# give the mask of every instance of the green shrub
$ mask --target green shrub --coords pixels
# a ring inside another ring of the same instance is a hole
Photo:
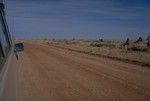
[[[102,47],[104,45],[97,43],[93,44],[91,44],[91,46],[96,47]]]
[[[95,43],[91,44],[91,46],[96,47],[110,47],[112,48],[117,47],[113,44],[109,44],[105,43],[101,44],[103,43]]]
[[[146,51],[146,48],[141,46],[135,45],[133,46],[127,50],[138,51]]]

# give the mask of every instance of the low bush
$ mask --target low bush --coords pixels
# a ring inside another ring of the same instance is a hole
[[[146,51],[146,48],[141,46],[135,45],[133,46],[127,50],[136,51]]]
[[[104,44],[98,43],[95,43],[91,44],[91,46],[96,47],[109,47],[113,48],[117,47],[113,44]]]
[[[91,46],[96,47],[102,47],[104,45],[97,43],[93,44],[91,44]]]

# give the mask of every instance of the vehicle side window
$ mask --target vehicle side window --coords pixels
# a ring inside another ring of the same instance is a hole
[[[4,28],[5,34],[7,38],[7,41],[9,45],[9,49],[12,45],[12,41],[11,38],[7,24],[5,16],[5,12],[1,12],[2,19]]]
[[[11,48],[11,43],[9,42],[11,42],[8,30],[6,25],[8,25],[6,23],[4,11],[3,13],[2,9],[0,9],[0,73],[3,67],[4,62],[6,59]]]
[[[4,59],[4,55],[2,47],[3,47],[2,42],[4,37],[2,28],[1,19],[0,22],[0,71],[1,71]]]
[[[6,28],[4,22],[3,17],[1,12],[0,15],[0,40],[1,46],[3,53],[4,57],[5,56],[8,54],[10,47],[9,39]]]
[[[4,58],[4,57],[1,45],[0,46],[0,70],[1,72],[1,68]]]

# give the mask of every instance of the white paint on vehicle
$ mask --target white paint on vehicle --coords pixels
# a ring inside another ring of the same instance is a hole
[[[13,53],[13,49],[12,49],[8,56],[8,60],[7,58],[4,64],[4,68],[3,68],[1,73],[0,76],[0,100],[2,97],[5,86],[7,78],[8,73],[10,66],[9,67],[12,57]]]

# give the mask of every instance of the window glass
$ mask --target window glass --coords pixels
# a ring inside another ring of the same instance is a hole
[[[4,57],[2,49],[2,47],[0,47],[0,72],[1,70],[1,64],[3,63]]]
[[[11,40],[12,42],[11,38],[7,24],[5,16],[5,13],[3,11],[1,14],[3,23],[2,23],[4,27],[4,33],[7,38],[7,42],[8,42],[10,48],[12,45],[12,44]]]
[[[0,60],[3,56],[3,54],[2,47],[0,47]]]
[[[6,56],[9,50],[9,43],[7,34],[4,24],[3,19],[0,13],[0,40],[2,51],[3,49],[4,56]]]

